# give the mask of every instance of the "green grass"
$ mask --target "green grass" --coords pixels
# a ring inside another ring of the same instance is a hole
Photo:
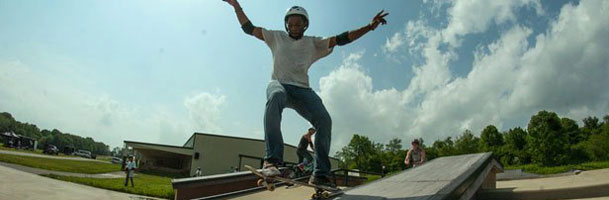
[[[0,162],[11,163],[36,168],[58,171],[91,174],[112,172],[116,171],[120,171],[120,165],[105,163],[89,161],[67,160],[63,159],[43,158],[38,157],[24,156],[5,154],[0,154]]]
[[[165,177],[155,176],[143,174],[137,174],[134,179],[135,187],[131,187],[131,184],[127,187],[124,186],[124,178],[101,179],[93,178],[63,176],[51,174],[45,176],[55,179],[77,183],[105,189],[128,193],[141,195],[162,198],[169,199],[173,199],[174,195],[173,190],[171,183],[171,178]]]
[[[382,177],[379,175],[363,175],[361,176],[367,178],[367,180],[363,183],[365,184],[376,180]]]
[[[536,164],[532,164],[512,166],[505,166],[504,169],[521,169],[526,172],[545,175],[567,172],[572,169],[587,170],[601,169],[605,168],[609,168],[609,161],[603,161],[601,162],[589,162],[578,164],[565,165],[559,166],[546,167]]]
[[[112,156],[108,156],[98,155],[96,158],[96,160],[99,160],[111,162]]]

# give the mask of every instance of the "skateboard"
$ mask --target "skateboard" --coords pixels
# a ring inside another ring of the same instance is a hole
[[[311,199],[327,199],[331,197],[331,196],[335,196],[342,193],[342,190],[329,187],[314,185],[308,183],[297,181],[291,179],[285,178],[279,176],[273,177],[268,177],[264,175],[255,168],[248,165],[244,165],[244,167],[250,170],[254,174],[261,178],[257,181],[257,186],[266,186],[267,190],[272,191],[275,189],[275,185],[274,181],[280,181],[297,185],[313,188],[315,189],[315,193],[312,194]]]

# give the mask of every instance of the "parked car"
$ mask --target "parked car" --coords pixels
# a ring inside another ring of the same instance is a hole
[[[122,159],[117,157],[111,157],[111,163],[116,164],[121,164],[122,163]]]
[[[77,151],[76,151],[72,154],[74,155],[86,158],[92,158],[92,155],[90,151],[84,150],[79,150]]]
[[[45,149],[43,151],[44,154],[51,154],[58,155],[59,151],[59,149],[54,145],[47,145]]]

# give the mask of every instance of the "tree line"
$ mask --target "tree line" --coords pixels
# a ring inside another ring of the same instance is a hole
[[[595,117],[587,117],[582,120],[581,128],[576,121],[565,117],[560,118],[556,113],[543,110],[531,117],[526,128],[516,127],[503,132],[499,131],[494,125],[489,125],[482,130],[479,137],[475,135],[470,130],[466,130],[460,135],[455,138],[451,137],[435,141],[430,145],[422,144],[428,160],[438,157],[485,152],[492,152],[494,157],[504,165],[538,164],[544,166],[554,166],[568,164],[573,164],[592,161],[609,161],[609,115],[605,115],[602,121]],[[337,152],[336,157],[342,161],[340,167],[366,171],[381,172],[384,165],[387,171],[395,171],[404,169],[403,163],[407,149],[402,149],[401,140],[397,138],[390,140],[387,144],[377,143],[364,136],[355,134],[349,144]]]
[[[35,124],[23,123],[14,119],[10,113],[2,112],[0,115],[0,133],[7,132],[13,132],[19,135],[33,138],[38,141],[38,148],[40,149],[44,148],[48,143],[57,146],[62,152],[65,147],[72,147],[77,150],[81,149],[90,151],[94,154],[99,155],[109,155],[110,153],[109,146],[101,142],[96,142],[93,138],[89,137],[84,138],[80,136],[68,133],[64,133],[57,129],[49,130],[44,129],[40,130]]]

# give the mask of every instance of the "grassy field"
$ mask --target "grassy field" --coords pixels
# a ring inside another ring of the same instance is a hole
[[[98,160],[106,161],[110,162],[112,157],[110,156],[104,156],[100,155],[95,158]]]
[[[522,165],[514,166],[505,166],[504,169],[521,169],[526,172],[546,175],[567,172],[572,169],[587,170],[601,169],[605,168],[609,168],[609,161],[604,161],[602,162],[589,162],[578,164],[566,165],[560,166],[546,167],[535,164]]]
[[[85,173],[90,174],[112,172],[116,171],[120,171],[120,165],[106,163],[87,161],[69,160],[61,159],[43,158],[37,157],[23,156],[4,154],[0,154],[0,162],[11,163],[36,168],[58,171],[80,173]]]
[[[362,176],[367,178],[367,180],[363,183],[365,184],[371,182],[380,178],[382,177],[379,175],[362,175]]]
[[[173,199],[174,195],[173,190],[171,183],[171,178],[141,174],[137,174],[134,179],[135,187],[131,187],[131,184],[127,187],[124,186],[124,178],[103,179],[76,177],[62,176],[52,174],[46,176],[48,177],[60,180],[83,184],[99,188],[134,194],[169,199]]]

